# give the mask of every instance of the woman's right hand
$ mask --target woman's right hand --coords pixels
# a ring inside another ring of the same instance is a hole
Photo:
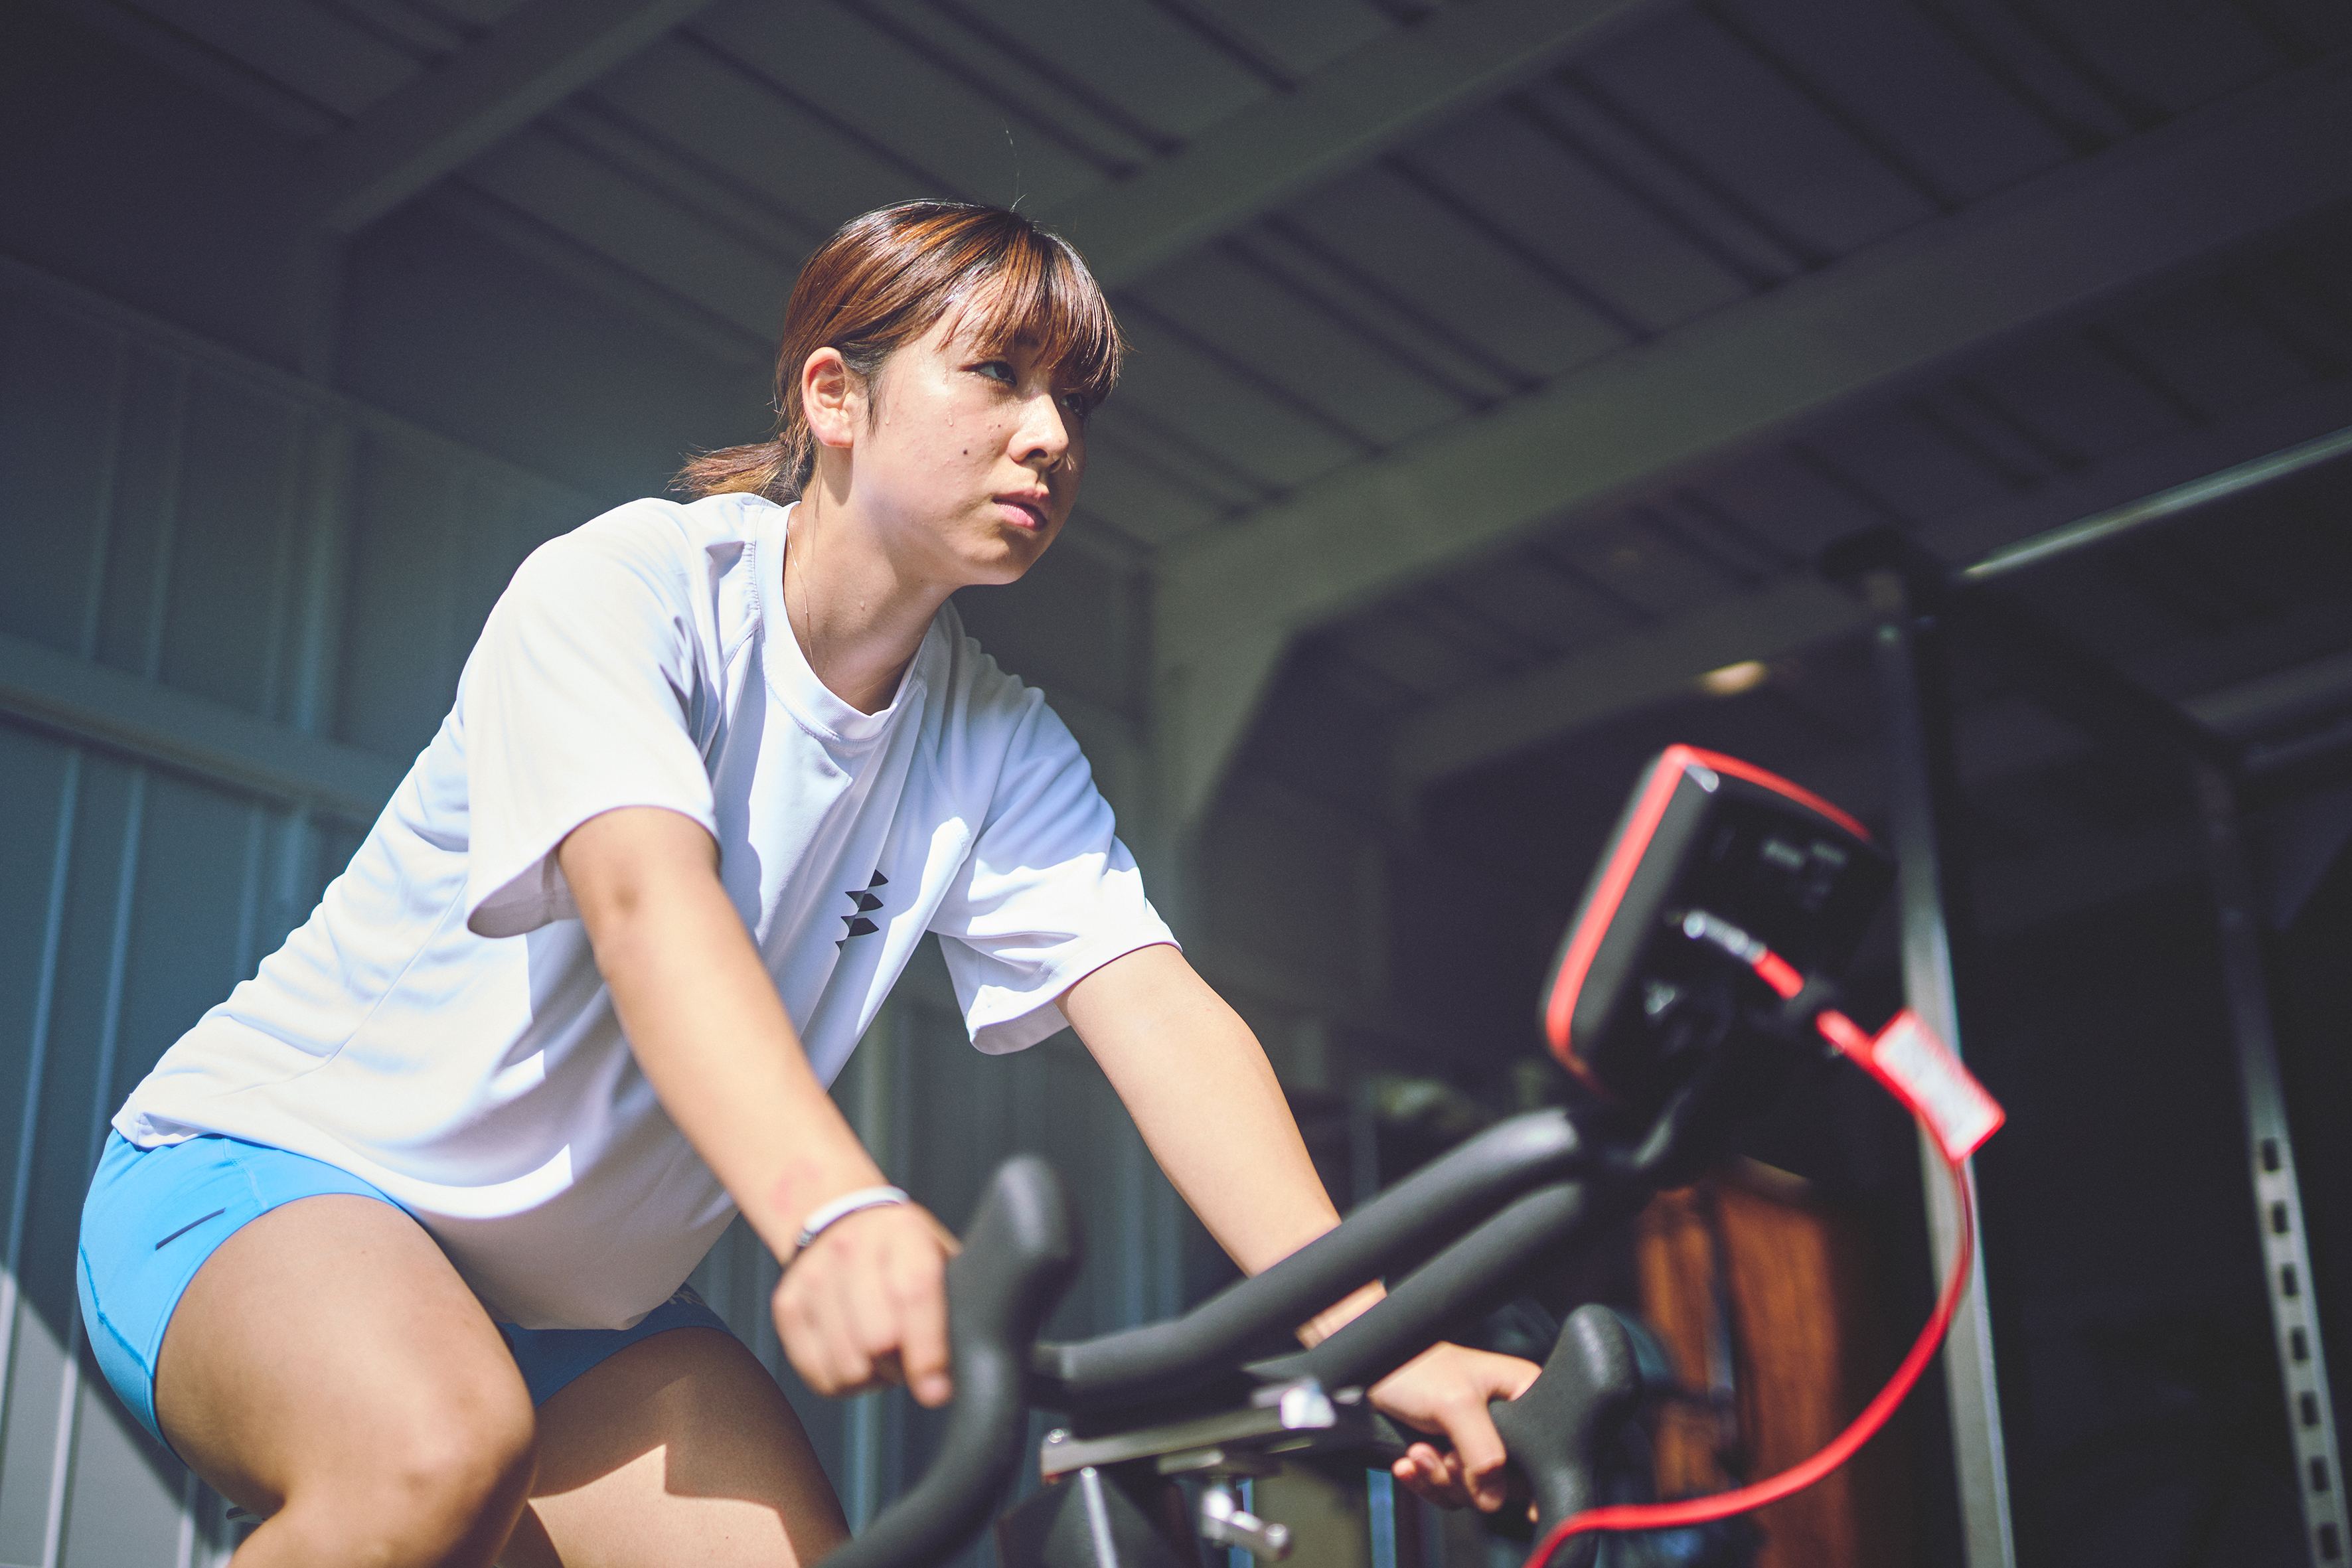
[[[773,1313],[780,1337],[793,1365],[809,1387],[822,1395],[837,1396],[902,1382],[920,1405],[938,1408],[951,1397],[944,1278],[945,1261],[958,1249],[954,1238],[927,1210],[908,1203],[858,1211],[834,1223],[788,1262],[773,1297]]]

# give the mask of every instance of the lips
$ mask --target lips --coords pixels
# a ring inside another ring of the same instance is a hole
[[[998,505],[1017,510],[1025,516],[1029,527],[1042,531],[1046,525],[1047,516],[1045,506],[1049,497],[1049,492],[1041,491],[1032,494],[1015,494],[999,495],[992,498]]]

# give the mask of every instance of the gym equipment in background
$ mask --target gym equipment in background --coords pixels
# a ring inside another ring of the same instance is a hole
[[[940,1456],[917,1486],[825,1560],[827,1568],[929,1568],[969,1541],[1015,1472],[1032,1405],[1063,1413],[1038,1456],[1043,1487],[998,1521],[1004,1568],[1197,1568],[1204,1543],[1278,1560],[1291,1547],[1286,1529],[1249,1510],[1247,1483],[1288,1460],[1393,1458],[1404,1436],[1371,1410],[1363,1391],[1465,1321],[1517,1293],[1530,1276],[1729,1152],[1738,1128],[1831,1047],[1861,1064],[1917,1114],[1943,1150],[1965,1206],[1960,1162],[2000,1124],[2000,1109],[1907,1012],[1872,1037],[1836,1009],[1836,977],[1890,887],[1892,869],[1858,822],[1798,787],[1738,760],[1676,746],[1646,769],[1570,928],[1544,993],[1544,1027],[1557,1055],[1594,1093],[1581,1105],[1528,1113],[1488,1129],[1378,1196],[1307,1247],[1175,1319],[1071,1344],[1034,1340],[1076,1266],[1078,1243],[1058,1181],[1041,1161],[1019,1157],[1001,1168],[948,1275],[958,1394]],[[1697,1525],[1774,1500],[1832,1469],[1884,1423],[1930,1359],[1969,1274],[1964,1248],[1936,1311],[1893,1381],[1830,1447],[1788,1473],[1715,1497],[1648,1504],[1611,1490],[1608,1461],[1645,1393],[1640,1361],[1623,1321],[1599,1305],[1571,1313],[1537,1383],[1494,1415],[1533,1496],[1540,1537],[1528,1568],[1584,1568],[1634,1562],[1635,1541],[1599,1532]],[[1392,1281],[1386,1299],[1312,1348],[1265,1357],[1253,1350],[1374,1278]]]

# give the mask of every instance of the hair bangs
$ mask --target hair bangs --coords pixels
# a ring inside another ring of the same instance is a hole
[[[973,286],[963,307],[974,339],[994,350],[1020,342],[1032,348],[1060,381],[1084,395],[1090,408],[1108,396],[1118,378],[1125,346],[1108,300],[1077,253],[1060,237],[1025,224],[1000,234],[985,257],[976,257],[966,273]]]

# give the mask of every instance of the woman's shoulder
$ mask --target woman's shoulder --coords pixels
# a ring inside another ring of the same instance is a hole
[[[524,568],[581,564],[602,561],[690,574],[713,553],[733,556],[752,542],[765,520],[780,509],[761,497],[727,494],[684,502],[660,498],[644,498],[625,502],[541,543],[524,560]]]
[[[935,752],[993,773],[1021,758],[1076,752],[1076,742],[1050,705],[1046,694],[999,663],[965,627],[950,599],[936,616],[921,657],[926,687],[926,721]]]
[[[938,611],[919,658],[923,661],[926,682],[945,704],[942,712],[963,723],[1013,723],[1043,705],[1043,693],[1001,665],[967,629],[951,597]]]
[[[632,604],[649,609],[657,603],[665,614],[682,611],[711,597],[748,558],[761,521],[761,510],[773,510],[772,503],[749,496],[711,498],[688,503],[649,497],[622,504],[538,545],[518,566],[500,602],[543,603],[570,610],[605,605],[617,611]]]

